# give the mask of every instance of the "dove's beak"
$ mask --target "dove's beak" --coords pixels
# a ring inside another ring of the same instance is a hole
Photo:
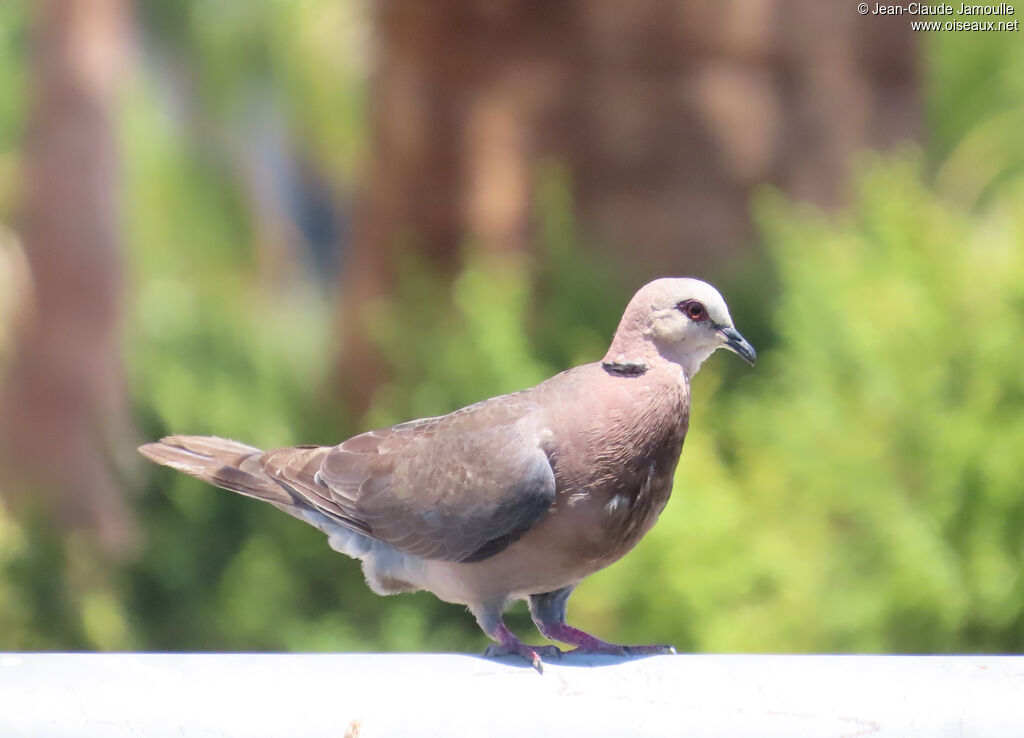
[[[738,355],[752,366],[756,363],[756,352],[753,346],[734,328],[730,326],[725,328],[720,328],[718,332],[724,340],[724,347]]]

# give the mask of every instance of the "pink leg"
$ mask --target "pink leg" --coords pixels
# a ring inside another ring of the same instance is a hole
[[[507,629],[504,623],[499,623],[493,636],[497,642],[489,647],[485,652],[486,657],[495,657],[509,655],[518,655],[533,666],[538,672],[543,673],[543,663],[541,659],[541,654],[548,658],[555,657],[561,658],[562,652],[555,646],[532,646],[523,642]]]
[[[552,623],[543,625],[540,629],[544,636],[577,647],[570,653],[592,654],[637,655],[660,654],[676,654],[674,647],[667,645],[646,645],[630,646],[608,643],[572,626],[565,623]]]
[[[496,642],[487,648],[484,654],[487,657],[497,657],[509,655],[519,656],[532,665],[538,672],[543,673],[542,655],[548,658],[561,657],[562,651],[555,646],[531,646],[524,643],[511,632],[504,623],[501,616],[501,605],[481,605],[471,608],[481,627],[488,636]]]
[[[625,646],[606,642],[565,623],[567,600],[574,587],[570,586],[560,590],[531,596],[529,602],[532,617],[540,632],[547,638],[576,646],[572,653],[590,654],[637,655],[660,654],[676,654],[672,646],[658,645]]]

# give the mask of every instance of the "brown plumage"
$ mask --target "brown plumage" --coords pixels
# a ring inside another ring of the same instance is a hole
[[[505,628],[500,614],[510,600],[528,598],[535,622],[544,635],[592,652],[658,652],[669,647],[626,647],[605,643],[565,624],[565,602],[578,581],[625,555],[653,525],[668,500],[689,417],[689,380],[713,350],[726,346],[753,363],[754,350],[734,329],[724,301],[711,285],[692,279],[661,279],[644,286],[630,302],[604,361],[568,370],[530,389],[486,400],[441,417],[416,420],[358,435],[334,447],[306,446],[263,451],[232,441],[213,437],[172,436],[139,448],[148,458],[240,494],[264,500],[327,533],[332,548],[362,560],[369,586],[381,595],[427,588],[443,600],[468,605],[502,652],[517,653],[540,667],[539,650],[523,644]]]

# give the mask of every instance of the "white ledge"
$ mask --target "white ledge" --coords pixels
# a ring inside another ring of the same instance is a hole
[[[587,736],[814,736],[976,736],[988,738],[1024,736],[1024,657],[960,656],[799,656],[686,655],[643,658],[571,657],[547,665],[544,675],[514,661],[495,661],[467,655],[376,654],[10,654],[0,654],[0,736],[99,738],[185,736],[245,737],[330,736],[337,738],[449,736]]]

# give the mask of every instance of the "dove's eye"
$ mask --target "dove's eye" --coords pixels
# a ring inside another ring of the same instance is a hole
[[[685,314],[692,320],[697,321],[702,321],[708,318],[707,312],[705,306],[700,302],[696,300],[689,300],[681,303],[676,307]]]

